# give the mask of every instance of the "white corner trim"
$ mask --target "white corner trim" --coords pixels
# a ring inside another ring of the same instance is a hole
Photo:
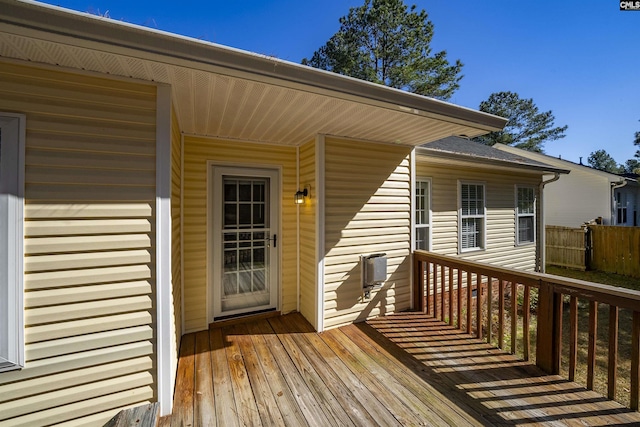
[[[415,251],[416,229],[416,218],[415,211],[416,207],[415,203],[416,195],[416,182],[417,178],[416,163],[416,149],[412,148],[410,155],[410,252],[409,256],[410,266],[413,266],[413,255]],[[413,284],[414,274],[410,274],[409,277],[410,292],[409,299],[411,309],[414,309],[413,305],[414,297],[414,282]]]
[[[316,165],[315,170],[316,192],[316,254],[317,258],[316,299],[316,328],[318,332],[324,331],[324,298],[325,278],[324,274],[325,256],[325,135],[317,135],[315,149]]]
[[[156,124],[156,319],[157,329],[156,333],[157,379],[158,400],[160,407],[160,416],[168,415],[172,412],[173,394],[175,379],[173,375],[173,364],[177,362],[171,353],[172,292],[171,263],[171,124],[171,86],[159,85],[157,89]]]
[[[26,117],[24,114],[0,113],[0,128],[8,143],[2,144],[2,155],[8,173],[4,173],[0,182],[0,228],[6,236],[6,241],[0,242],[0,313],[2,317],[0,321],[0,372],[23,368],[25,363],[24,334],[24,209]]]

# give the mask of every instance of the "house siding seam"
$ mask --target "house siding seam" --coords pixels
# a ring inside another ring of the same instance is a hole
[[[296,147],[228,141],[189,136],[184,136],[184,187],[183,191],[184,269],[184,310],[183,315],[186,333],[206,329],[211,319],[207,319],[207,200],[210,196],[207,192],[207,161],[223,164],[272,166],[282,169],[281,195],[281,235],[278,239],[281,248],[280,273],[281,280],[280,309],[284,312],[294,311],[297,307],[296,210],[293,199],[296,189]]]
[[[0,374],[0,425],[23,425],[104,423],[123,407],[155,401],[156,391],[153,349],[155,345],[153,329],[154,318],[155,198],[156,86],[41,69],[3,62],[0,71],[0,110],[26,114],[25,260],[25,342],[26,364],[24,369]]]
[[[483,171],[479,169],[446,167],[428,163],[424,157],[418,157],[416,163],[417,175],[421,177],[432,177],[432,251],[443,255],[454,256],[476,261],[531,271],[536,267],[536,244],[515,245],[515,202],[514,185],[529,186],[537,188],[541,180],[541,175],[521,174],[496,171]],[[464,252],[458,255],[458,197],[458,181],[483,183],[485,187],[486,225],[486,250]]]
[[[316,238],[315,228],[317,203],[317,186],[315,180],[315,169],[316,165],[315,150],[315,141],[300,146],[300,188],[309,187],[310,193],[305,204],[299,207],[300,217],[300,313],[317,329],[316,294],[317,278],[316,273],[317,269]]]
[[[325,151],[326,161],[325,184],[325,285],[324,294],[325,328],[332,328],[368,318],[408,309],[410,305],[410,238],[411,234],[410,211],[411,207],[410,174],[410,148],[381,144],[375,144],[327,138]],[[386,252],[388,261],[388,278],[381,289],[373,291],[369,300],[363,301],[360,268],[360,255]]]

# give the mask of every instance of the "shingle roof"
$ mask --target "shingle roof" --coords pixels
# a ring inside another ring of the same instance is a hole
[[[543,169],[551,171],[561,170],[559,168],[518,155],[507,152],[461,137],[451,136],[423,145],[419,147],[420,152],[425,154],[429,152],[436,153],[450,154],[459,157],[468,157],[470,160],[482,162],[483,160],[496,161],[512,165],[527,166],[533,167],[537,169]]]

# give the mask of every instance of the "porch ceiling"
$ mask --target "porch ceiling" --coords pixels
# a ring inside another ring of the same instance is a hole
[[[40,4],[0,0],[4,12],[0,17],[0,56],[72,69],[89,71],[171,85],[174,105],[182,133],[238,140],[293,145],[305,143],[320,134],[415,146],[452,135],[477,136],[503,127],[504,119],[428,98],[271,58],[158,31]]]

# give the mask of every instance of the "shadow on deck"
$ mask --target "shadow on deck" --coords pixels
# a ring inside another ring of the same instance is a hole
[[[404,313],[379,318],[317,334],[301,315],[295,314],[252,321],[184,336],[182,340],[173,414],[160,420],[160,425],[188,426],[193,425],[289,425],[293,426],[402,425],[456,426],[475,425],[640,425],[640,414],[624,407],[559,376],[545,374],[535,366],[496,349],[439,321],[420,313]]]

